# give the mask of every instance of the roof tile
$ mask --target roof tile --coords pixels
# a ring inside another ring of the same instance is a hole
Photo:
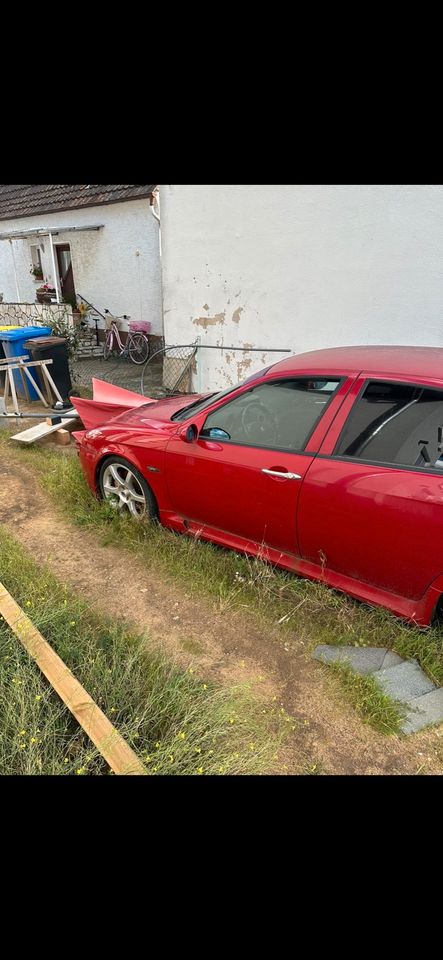
[[[76,185],[70,184],[24,185],[2,184],[0,188],[0,220],[11,219],[80,208],[147,197],[154,189],[156,185]]]

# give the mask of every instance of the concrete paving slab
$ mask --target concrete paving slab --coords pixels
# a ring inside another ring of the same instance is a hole
[[[385,669],[396,665],[404,662],[403,658],[394,652],[392,651],[388,650],[382,664],[380,669]]]
[[[346,663],[359,674],[366,675],[379,671],[381,667],[390,667],[403,662],[399,656],[385,648],[374,647],[334,646],[326,644],[320,644],[314,649],[313,657],[326,664],[337,663]]]
[[[406,734],[410,734],[418,731],[428,726],[439,723],[443,723],[443,688],[437,688],[423,695],[410,700],[406,704],[408,709],[405,719],[401,725],[402,731]]]
[[[406,662],[378,671],[374,678],[384,693],[393,699],[404,703],[435,690],[435,686],[422,670],[416,662]]]

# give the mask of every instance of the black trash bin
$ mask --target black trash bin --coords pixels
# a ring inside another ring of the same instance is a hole
[[[39,337],[33,338],[25,342],[24,347],[31,355],[33,360],[43,360],[52,359],[52,364],[48,365],[48,371],[57,387],[64,402],[68,402],[68,395],[72,387],[68,361],[68,341],[64,338],[53,336]],[[38,368],[33,368],[36,370],[40,388],[45,396],[45,391],[41,373],[38,372]]]
[[[4,365],[0,364],[0,390],[4,391],[5,380]],[[3,345],[1,341],[0,342],[0,360],[5,359],[5,355]]]

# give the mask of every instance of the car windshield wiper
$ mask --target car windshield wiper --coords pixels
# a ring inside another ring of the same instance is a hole
[[[185,411],[190,410],[199,405],[206,402],[212,397],[216,395],[216,392],[213,392],[205,397],[204,401],[200,398],[192,403],[174,412],[174,413],[171,417],[172,421],[179,419],[180,414],[181,414]]]

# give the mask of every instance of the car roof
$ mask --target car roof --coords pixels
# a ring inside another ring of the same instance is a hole
[[[331,374],[336,373],[345,374],[365,371],[385,375],[424,377],[439,379],[443,379],[443,348],[435,347],[383,345],[361,345],[337,347],[312,351],[292,356],[273,365],[268,372],[268,377],[283,373],[290,373],[307,371]]]

